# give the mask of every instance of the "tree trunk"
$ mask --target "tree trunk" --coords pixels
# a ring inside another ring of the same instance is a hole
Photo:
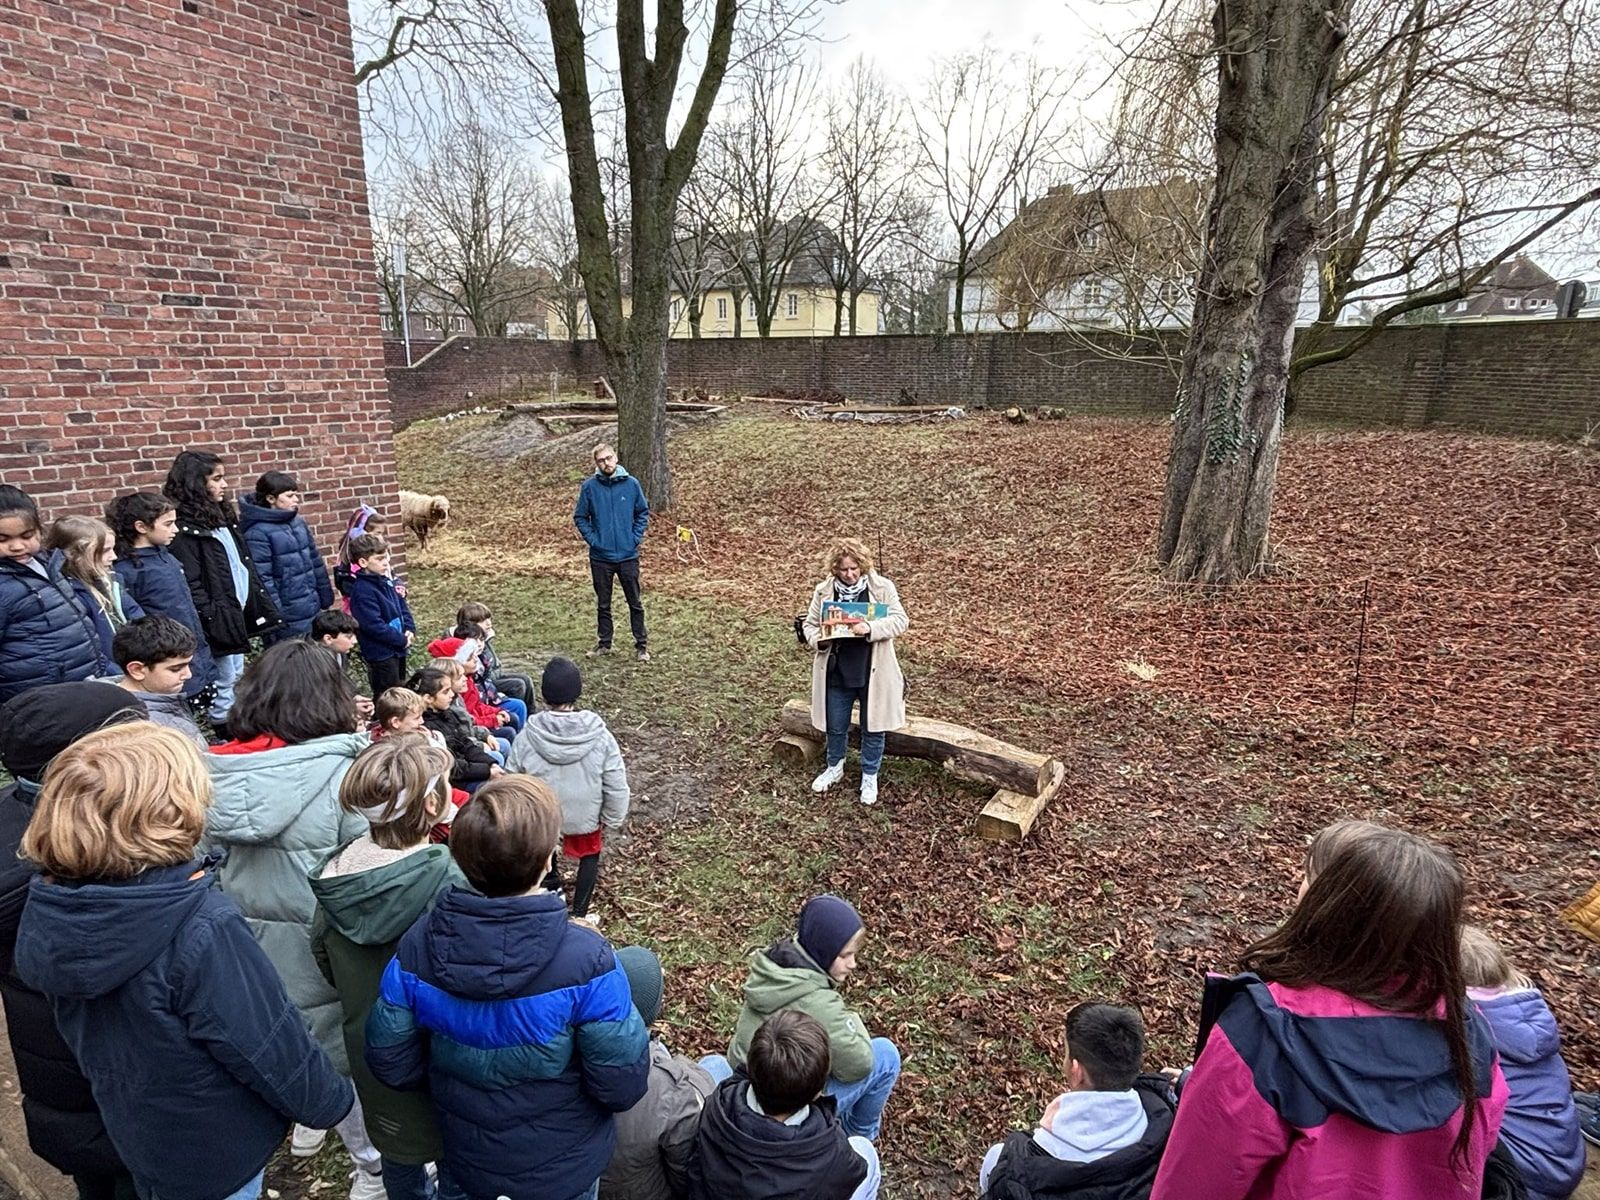
[[[1313,187],[1332,79],[1344,35],[1347,0],[1218,0],[1213,19],[1219,54],[1219,91],[1216,133],[1217,172],[1194,316],[1181,372],[1157,557],[1168,579],[1226,585],[1252,576],[1269,564],[1268,528],[1276,475],[1295,316],[1315,231],[1312,213]]]
[[[667,337],[659,322],[629,321],[628,350],[620,363],[610,356],[618,400],[618,456],[645,489],[653,511],[669,510],[673,501],[671,477],[667,459]]]
[[[841,336],[844,323],[844,291],[836,286],[834,292],[835,307],[833,329],[833,337]]]
[[[960,249],[955,267],[954,286],[953,331],[958,334],[964,333],[964,291],[967,274],[967,257],[965,249]]]

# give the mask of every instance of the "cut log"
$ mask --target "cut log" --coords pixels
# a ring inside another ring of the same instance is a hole
[[[789,765],[802,767],[817,760],[822,754],[822,743],[813,739],[789,734],[775,740],[773,748],[774,755],[779,761]]]
[[[1058,765],[1052,756],[1028,751],[957,725],[929,719],[909,717],[906,725],[886,735],[886,752],[892,755],[924,758],[942,763],[947,770],[958,777],[990,787],[1036,797],[1046,789]],[[791,698],[779,713],[782,732],[817,741],[824,735],[811,724],[809,701]],[[853,728],[860,723],[853,718]]]
[[[985,839],[1003,841],[1018,841],[1026,836],[1041,811],[1059,793],[1064,777],[1064,766],[1056,761],[1050,780],[1038,796],[1029,796],[1006,789],[999,790],[980,814],[977,823],[977,832]]]

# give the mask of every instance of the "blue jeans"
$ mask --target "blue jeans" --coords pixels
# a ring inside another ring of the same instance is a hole
[[[826,759],[830,767],[842,762],[846,757],[852,710],[859,699],[862,731],[860,739],[861,769],[864,775],[874,775],[878,773],[884,753],[886,735],[882,732],[867,732],[867,688],[856,690],[841,689],[829,684],[826,689],[825,702],[826,736]]]
[[[225,722],[233,705],[235,685],[244,668],[245,655],[220,655],[215,658],[216,670],[214,679],[215,693],[209,709],[209,716],[213,722]]]
[[[527,707],[524,701],[503,697],[497,703],[497,707],[508,713],[512,718],[508,728],[518,732],[525,726],[527,719]]]
[[[387,1200],[468,1200],[441,1162],[438,1166],[436,1185],[428,1179],[425,1167],[419,1164],[403,1164],[384,1158],[382,1175]]]
[[[830,1077],[823,1093],[835,1098],[841,1126],[847,1135],[874,1141],[880,1133],[882,1113],[901,1070],[901,1059],[897,1047],[885,1037],[872,1038],[873,1065],[865,1079],[848,1083]],[[713,1054],[703,1057],[698,1063],[719,1084],[731,1076],[734,1071],[725,1056]]]

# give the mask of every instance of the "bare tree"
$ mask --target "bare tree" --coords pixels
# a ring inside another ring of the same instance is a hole
[[[584,317],[584,287],[577,263],[578,253],[577,242],[571,218],[571,201],[565,184],[542,176],[537,182],[530,232],[529,260],[545,275],[547,291],[545,299],[559,316],[569,340],[575,341],[587,335]]]
[[[1216,171],[1193,321],[1179,388],[1156,556],[1168,578],[1222,585],[1253,576],[1267,563],[1268,529],[1280,443],[1291,346],[1306,264],[1315,247],[1315,185],[1330,96],[1345,32],[1347,0],[1227,0],[1216,4],[1213,29],[1217,68]]]
[[[669,260],[671,286],[685,308],[682,315],[688,324],[691,338],[700,339],[706,294],[726,282],[727,263],[719,248],[715,234],[717,175],[702,155],[701,167],[686,186],[681,199],[678,229]]]
[[[950,264],[954,294],[952,318],[956,332],[965,331],[966,285],[972,270],[972,254],[1041,186],[1069,88],[1066,76],[1029,58],[1002,56],[988,46],[936,61],[922,103],[914,109],[920,174],[940,205],[953,234],[953,256]]]

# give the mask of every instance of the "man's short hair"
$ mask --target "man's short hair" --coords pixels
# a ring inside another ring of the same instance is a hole
[[[358,563],[369,558],[388,553],[390,549],[389,544],[383,536],[369,533],[350,539],[347,549],[351,563]]]
[[[331,638],[346,634],[353,635],[359,633],[359,625],[353,616],[340,610],[320,610],[313,618],[310,628],[310,635],[313,641],[320,641],[324,638]]]
[[[591,459],[596,459],[604,452],[614,455],[616,454],[615,448],[608,443],[602,442],[595,445],[591,453]]]
[[[827,1033],[819,1022],[802,1012],[785,1009],[768,1018],[755,1033],[747,1055],[746,1070],[751,1088],[759,1105],[768,1115],[787,1116],[813,1101],[825,1088],[830,1068],[830,1053]]]
[[[117,665],[125,671],[130,663],[138,662],[151,666],[164,662],[193,656],[197,649],[197,637],[187,626],[172,618],[159,615],[150,615],[130,621],[114,635],[112,646],[112,656]]]
[[[506,775],[489,781],[477,790],[471,803],[463,807],[453,823],[449,842],[451,854],[471,885],[486,897],[504,897],[525,894],[540,882],[560,838],[562,817],[559,803],[547,784],[531,775]]]
[[[1145,1031],[1140,1014],[1132,1008],[1098,1002],[1086,1002],[1071,1009],[1066,1020],[1068,1057],[1082,1066],[1096,1091],[1125,1091],[1131,1088],[1142,1068],[1146,1044]]]

